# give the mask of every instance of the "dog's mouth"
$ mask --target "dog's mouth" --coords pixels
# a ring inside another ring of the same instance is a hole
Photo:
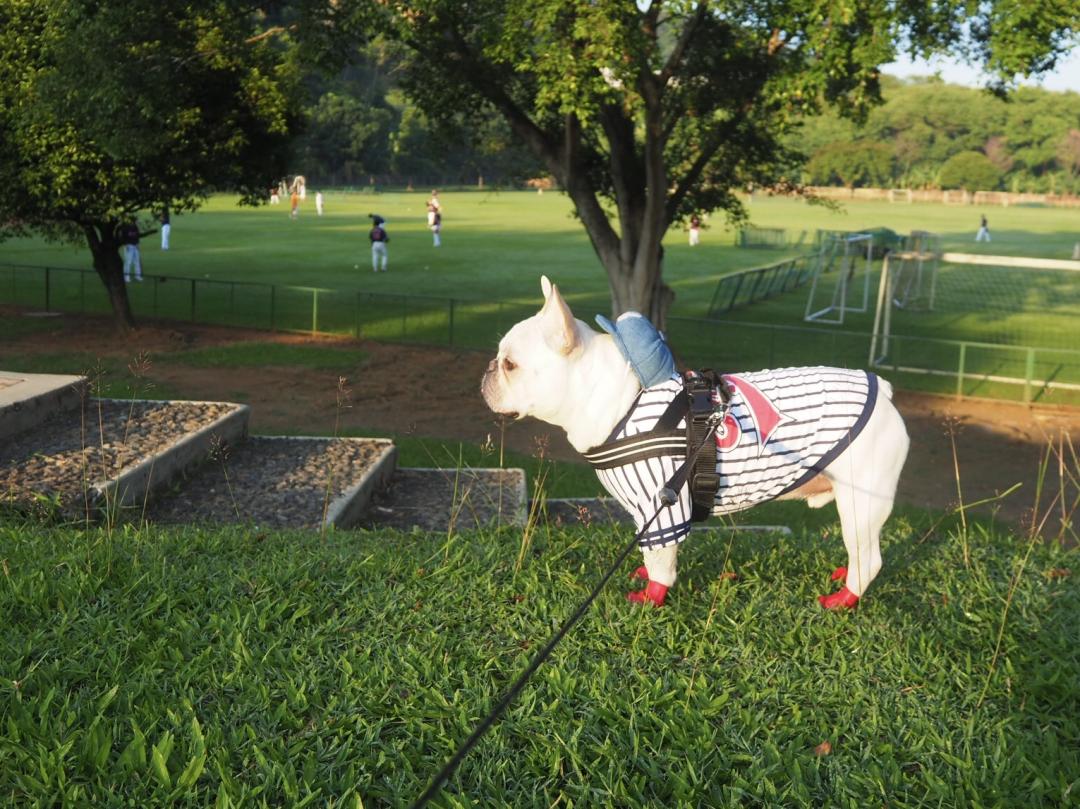
[[[517,420],[523,417],[518,411],[502,409],[499,405],[500,396],[498,392],[497,378],[494,369],[494,360],[481,380],[481,395],[490,409],[503,418],[510,420]]]

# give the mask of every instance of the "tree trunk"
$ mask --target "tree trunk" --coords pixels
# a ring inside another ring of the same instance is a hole
[[[597,255],[607,274],[612,302],[612,318],[628,311],[636,311],[646,315],[658,329],[665,330],[667,316],[676,294],[663,280],[663,249],[661,241],[667,229],[665,222],[641,222],[644,217],[620,220],[621,233],[616,235],[607,218],[601,214],[590,189],[577,188],[576,178],[569,176],[568,191]],[[574,191],[588,193],[579,200]],[[650,228],[652,232],[645,234],[645,228]]]
[[[123,275],[123,260],[120,254],[121,246],[118,231],[119,222],[109,222],[83,226],[93,258],[94,267],[106,289],[116,324],[119,330],[126,331],[136,328],[136,323],[131,310]]]
[[[572,115],[567,118],[565,144],[560,161],[548,159],[574,204],[578,215],[607,274],[612,298],[612,314],[614,318],[628,311],[636,311],[646,316],[658,329],[665,330],[667,314],[676,295],[663,281],[663,248],[661,243],[668,226],[666,211],[668,180],[663,160],[660,105],[654,98],[647,116],[648,136],[644,155],[637,155],[633,146],[633,126],[617,112],[607,110],[604,128],[618,158],[611,165],[618,222],[617,232],[600,202],[598,192],[577,156],[581,147],[580,124]]]
[[[650,260],[643,258],[624,266],[621,261],[616,260],[613,266],[605,262],[612,298],[612,316],[617,317],[628,310],[642,313],[660,330],[666,329],[666,319],[676,294],[663,280],[663,257],[661,248]]]
[[[612,300],[612,316],[617,317],[626,311],[637,311],[647,316],[657,328],[663,330],[666,326],[666,318],[676,293],[663,282],[663,249],[661,242],[667,228],[666,222],[647,215],[637,207],[627,207],[628,215],[620,218],[620,232],[616,233],[599,203],[594,189],[580,173],[564,170],[560,179],[572,201],[594,249],[607,274]]]

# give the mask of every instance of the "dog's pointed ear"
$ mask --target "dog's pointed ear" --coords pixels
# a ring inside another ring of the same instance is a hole
[[[546,302],[540,312],[543,336],[546,344],[554,351],[568,355],[577,345],[579,341],[575,320],[568,306],[556,287],[546,276],[542,276],[541,283]]]

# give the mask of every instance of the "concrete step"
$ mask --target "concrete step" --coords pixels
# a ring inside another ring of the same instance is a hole
[[[526,475],[522,469],[396,469],[397,449],[387,439],[304,437],[247,437],[249,407],[235,403],[89,399],[85,377],[0,372],[0,505],[71,519],[100,519],[106,506],[114,517],[169,523],[241,523],[284,528],[316,528],[323,525],[445,532],[526,523]],[[576,506],[567,513],[581,516]]]
[[[323,525],[346,528],[358,522],[374,491],[388,483],[396,465],[397,448],[388,439],[254,436],[245,441],[214,454],[149,508],[146,519],[157,523],[250,524],[268,528],[317,528]]]
[[[357,525],[369,529],[391,528],[401,530],[417,529],[436,532],[476,530],[501,525],[525,525],[527,499],[524,469],[466,469],[404,468],[398,470],[384,487],[375,493],[370,506]]]
[[[0,443],[20,433],[35,428],[56,413],[75,409],[85,400],[87,393],[87,378],[82,376],[43,374],[24,374],[0,371]]]
[[[24,430],[0,444],[0,500],[20,510],[54,512],[66,519],[98,519],[102,508],[112,509],[114,517],[139,508],[183,471],[202,461],[215,446],[238,442],[246,434],[249,410],[245,404],[210,402],[87,399],[77,408],[59,410],[30,430]]]

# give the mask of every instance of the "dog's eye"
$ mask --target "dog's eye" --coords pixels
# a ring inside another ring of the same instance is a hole
[[[515,363],[511,361],[508,357],[504,357],[502,363],[504,371],[509,372],[513,371],[517,367]]]

